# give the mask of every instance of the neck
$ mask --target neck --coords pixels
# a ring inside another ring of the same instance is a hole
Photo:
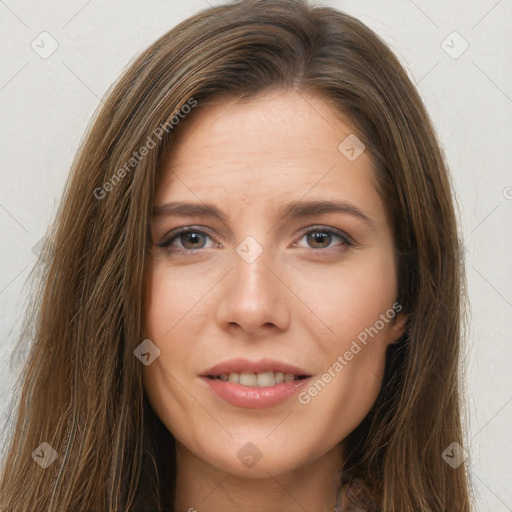
[[[338,493],[338,486],[341,478],[342,446],[338,445],[320,458],[294,470],[283,472],[269,470],[265,472],[269,477],[249,478],[218,469],[197,457],[177,442],[176,512],[238,512],[242,510],[246,512],[283,512],[303,512],[307,510],[322,512],[330,512],[335,505]]]

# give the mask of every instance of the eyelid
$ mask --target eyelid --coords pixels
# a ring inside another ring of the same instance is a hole
[[[170,247],[169,242],[177,239],[180,235],[192,232],[193,233],[198,233],[209,237],[217,243],[219,243],[211,230],[207,228],[198,226],[185,226],[176,228],[165,234],[159,243],[156,244],[157,246],[166,248]],[[182,251],[194,251],[192,250],[182,249]]]
[[[172,244],[175,240],[179,239],[180,235],[188,233],[198,233],[211,238],[215,243],[219,244],[216,237],[210,229],[200,226],[191,226],[176,228],[165,235],[162,240],[156,245],[162,248],[171,251]],[[318,224],[308,226],[302,229],[298,241],[308,234],[316,232],[325,233],[335,236],[342,240],[341,246],[352,247],[356,245],[352,237],[342,230],[332,227]],[[173,250],[186,254],[194,254],[203,250],[205,248],[193,249],[186,249],[176,248]],[[308,248],[314,250],[321,252],[328,252],[332,247],[326,248]],[[299,247],[298,242],[294,242],[292,247]]]
[[[312,232],[322,232],[337,236],[342,239],[346,245],[350,246],[355,245],[354,240],[344,231],[337,228],[332,227],[323,225],[312,225],[303,229],[300,238]],[[319,250],[328,250],[326,249],[316,249]]]

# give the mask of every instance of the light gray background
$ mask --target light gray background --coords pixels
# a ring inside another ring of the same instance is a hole
[[[439,0],[341,1],[323,1],[363,20],[389,43],[420,90],[442,142],[452,172],[461,212],[461,226],[465,239],[471,308],[471,329],[467,346],[469,414],[468,436],[472,480],[477,494],[477,511],[512,511],[512,437],[512,343],[508,325],[512,315],[511,227],[512,209],[512,60],[512,0],[446,1]],[[0,103],[2,127],[0,142],[0,226],[1,232],[0,293],[0,413],[4,416],[5,404],[20,366],[10,368],[8,364],[25,295],[23,285],[36,259],[34,247],[43,236],[56,211],[70,165],[82,135],[103,94],[134,56],[179,22],[202,8],[220,3],[209,0],[166,1],[76,0],[68,1],[0,0]],[[39,35],[46,30],[58,44],[56,52],[44,59],[30,47],[33,41],[41,53],[52,48],[49,37]],[[459,56],[467,41],[469,48]]]

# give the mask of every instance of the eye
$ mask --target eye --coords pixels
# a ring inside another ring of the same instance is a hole
[[[353,246],[354,244],[346,234],[336,229],[323,226],[315,226],[310,229],[302,236],[301,240],[305,238],[309,246],[314,249],[329,249],[332,241],[336,238],[342,242],[336,245],[349,246]]]
[[[196,252],[194,250],[208,248],[204,245],[205,239],[209,238],[211,241],[211,236],[205,231],[192,227],[183,227],[171,232],[170,236],[157,246],[162,248],[166,248],[170,250],[174,250],[176,241],[181,243],[181,248],[179,245],[176,249],[187,254]]]
[[[195,254],[197,250],[211,248],[212,244],[208,247],[206,243],[208,239],[213,241],[212,236],[206,231],[190,226],[177,229],[169,234],[168,238],[156,245],[171,252],[177,251],[187,254]],[[340,246],[353,246],[354,244],[348,236],[341,231],[323,226],[315,226],[302,235],[301,240],[306,238],[310,248],[323,250],[331,248],[333,239],[337,239],[342,243],[336,244]],[[175,245],[178,241],[178,246]],[[299,246],[295,243],[294,246]]]

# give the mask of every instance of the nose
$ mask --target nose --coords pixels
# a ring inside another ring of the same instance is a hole
[[[234,267],[225,278],[222,291],[222,295],[217,312],[217,320],[222,327],[232,329],[236,326],[247,334],[258,336],[268,336],[272,329],[279,331],[286,331],[289,327],[291,314],[290,309],[293,299],[293,295],[281,278],[279,269],[269,251],[264,251],[255,261],[249,262],[235,253],[233,260]]]

